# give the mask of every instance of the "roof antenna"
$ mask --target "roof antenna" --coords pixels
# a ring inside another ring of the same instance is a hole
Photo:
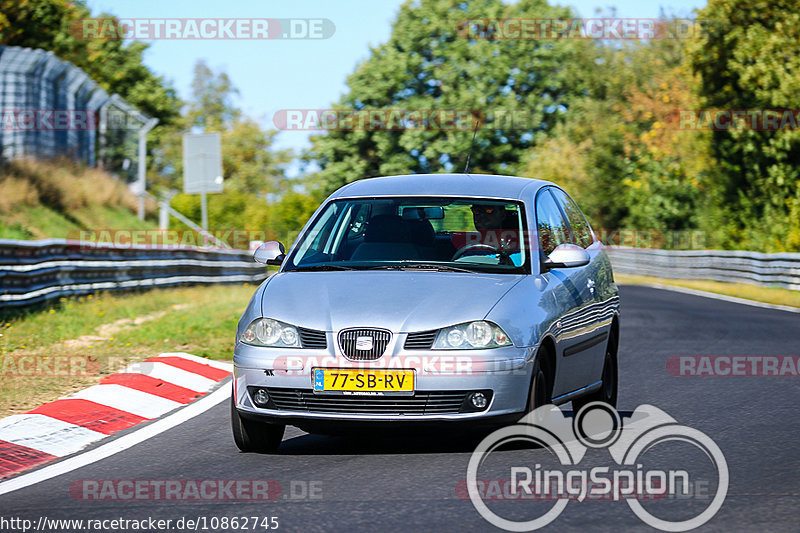
[[[469,173],[469,166],[471,155],[472,150],[474,145],[475,139],[480,123],[480,119],[477,119],[476,122],[472,140],[468,154],[465,167],[464,173],[467,174]]]

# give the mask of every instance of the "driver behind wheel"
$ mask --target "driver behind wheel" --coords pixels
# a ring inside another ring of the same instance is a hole
[[[493,204],[472,204],[471,211],[476,232],[465,236],[465,242],[454,243],[461,251],[460,256],[492,255],[496,253],[499,264],[520,266],[521,260],[519,253],[518,215],[514,210],[508,210],[503,204],[495,203]]]
[[[510,228],[514,228],[513,220],[507,221],[508,216],[508,212],[505,207],[501,205],[481,204],[474,204],[471,208],[475,227],[477,231],[496,230]]]

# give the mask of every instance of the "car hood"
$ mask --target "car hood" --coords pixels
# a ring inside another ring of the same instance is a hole
[[[291,272],[274,274],[269,280],[262,296],[262,316],[273,318],[305,328],[329,331],[336,331],[350,327],[376,327],[398,332],[424,331],[484,318],[503,295],[522,279],[523,275],[392,271],[336,271],[332,272]]]

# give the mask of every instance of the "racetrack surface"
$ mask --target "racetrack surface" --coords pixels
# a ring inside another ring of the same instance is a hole
[[[496,531],[456,489],[465,478],[471,452],[485,433],[457,434],[453,432],[339,436],[308,435],[290,426],[277,455],[240,454],[231,440],[228,403],[224,401],[201,415],[118,454],[56,478],[0,496],[1,517],[78,519],[170,519],[206,517],[207,530],[212,517],[277,517],[280,531]],[[677,377],[666,371],[667,358],[678,355],[800,355],[800,316],[785,311],[765,309],[645,287],[621,286],[620,410],[629,411],[644,403],[656,405],[681,423],[701,431],[715,441],[725,455],[730,473],[730,486],[723,508],[699,531],[796,531],[800,502],[800,448],[797,444],[800,433],[800,383],[796,377]],[[275,501],[91,501],[69,494],[70,485],[87,479],[188,480],[277,480],[283,489]],[[587,531],[654,530],[638,519],[624,501],[570,502],[558,518],[542,531]],[[523,453],[528,462],[548,459],[546,449],[500,451],[495,460],[515,465]],[[591,450],[586,459],[598,465],[613,465],[606,450]],[[504,502],[495,508],[517,513],[525,502]]]

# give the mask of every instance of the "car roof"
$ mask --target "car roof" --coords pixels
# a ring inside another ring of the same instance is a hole
[[[418,174],[391,176],[362,179],[351,183],[339,189],[331,195],[329,199],[378,196],[476,197],[517,200],[524,199],[546,185],[554,185],[548,181],[520,177],[484,174]]]

